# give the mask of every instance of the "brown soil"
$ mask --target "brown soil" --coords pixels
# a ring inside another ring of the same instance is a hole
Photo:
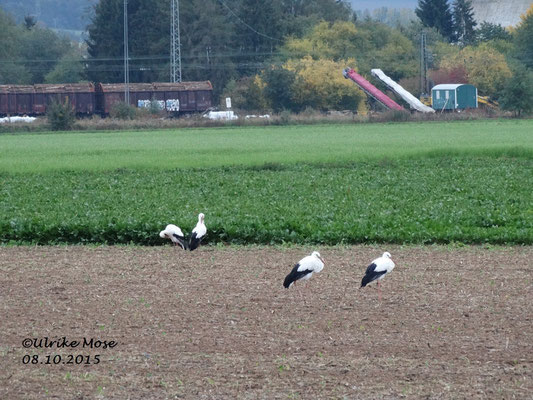
[[[0,247],[0,399],[330,399],[467,398],[482,399],[533,398],[533,247],[478,248],[371,246],[318,248],[327,265],[305,285],[285,290],[281,283],[293,264],[314,249],[308,248],[244,247],[202,247],[193,253],[170,247]],[[380,304],[374,287],[358,288],[367,264],[385,250],[390,251],[398,267],[383,280],[383,299]],[[115,348],[23,348],[24,338],[44,338],[83,342],[83,338],[119,342]],[[90,356],[91,365],[64,364],[72,355]],[[61,360],[57,365],[45,363],[59,353]],[[93,363],[98,353],[102,362]]]

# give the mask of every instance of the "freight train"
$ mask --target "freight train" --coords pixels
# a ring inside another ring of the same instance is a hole
[[[89,116],[95,114],[106,116],[117,103],[124,102],[125,96],[125,84],[87,83],[78,83],[74,84],[46,84],[24,85],[0,85],[0,116],[29,115],[44,115],[52,102],[69,102],[78,116]],[[212,84],[208,81],[201,81],[197,82],[163,83],[129,83],[129,89],[130,105],[137,107],[150,107],[153,101],[157,103],[158,108],[174,115],[203,112],[212,107]]]

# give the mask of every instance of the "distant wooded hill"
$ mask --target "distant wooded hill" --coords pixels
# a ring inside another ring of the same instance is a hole
[[[350,3],[353,10],[358,10],[363,11],[366,9],[371,10],[382,7],[402,9],[403,8],[409,8],[414,10],[418,4],[418,0],[349,0],[348,3]]]
[[[475,18],[478,23],[485,21],[495,24],[499,24],[505,27],[512,26],[516,26],[520,21],[520,16],[526,13],[528,9],[533,3],[531,0],[515,0],[511,1],[505,0],[471,0]]]
[[[17,22],[22,22],[25,16],[33,16],[39,22],[47,27],[55,29],[74,30],[85,30],[87,25],[90,23],[90,18],[93,14],[93,7],[99,0],[28,0],[24,1],[16,0],[0,0],[0,7],[14,17]]]
[[[25,16],[33,16],[38,22],[47,27],[58,30],[85,31],[93,14],[93,6],[100,0],[26,0],[22,2],[18,0],[0,0],[0,8],[12,15],[17,23],[21,23]],[[415,9],[418,0],[350,0],[346,2],[351,4],[353,10],[358,11],[358,17],[363,18],[368,17],[393,26],[405,23],[414,18],[414,12],[410,13],[405,9]],[[379,7],[386,7],[387,9],[378,10]]]

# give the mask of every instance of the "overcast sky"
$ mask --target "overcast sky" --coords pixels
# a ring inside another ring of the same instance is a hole
[[[351,0],[353,10],[361,10],[368,9],[370,10],[381,7],[396,8],[416,8],[418,4],[418,0]]]

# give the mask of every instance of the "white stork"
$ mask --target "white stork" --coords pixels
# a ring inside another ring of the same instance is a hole
[[[306,280],[310,279],[313,273],[319,273],[324,267],[324,262],[320,255],[318,251],[314,251],[310,256],[307,256],[302,259],[295,265],[291,271],[285,278],[283,284],[284,288],[290,288],[296,281],[301,280]]]
[[[378,293],[379,301],[381,301],[381,297],[380,282],[384,277],[394,269],[395,265],[391,258],[391,254],[388,252],[384,252],[382,256],[372,261],[372,263],[368,266],[364,277],[362,278],[361,287],[364,287],[375,280],[377,280]]]
[[[174,244],[181,246],[185,251],[187,248],[187,241],[183,233],[179,227],[175,225],[171,224],[166,226],[165,230],[161,231],[159,235],[162,238],[170,239]]]
[[[196,226],[191,233],[189,240],[188,245],[189,250],[192,251],[196,249],[200,244],[200,243],[207,233],[207,229],[204,223],[205,214],[201,213],[198,216],[198,222]]]

